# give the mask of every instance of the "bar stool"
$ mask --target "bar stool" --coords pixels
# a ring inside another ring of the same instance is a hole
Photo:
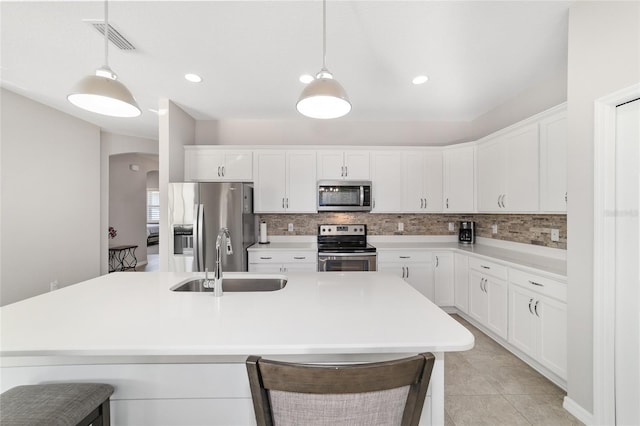
[[[111,385],[95,383],[54,383],[47,384],[17,386],[5,392],[0,395],[0,425],[7,426],[46,425],[51,426],[110,426],[110,397],[115,390]]]

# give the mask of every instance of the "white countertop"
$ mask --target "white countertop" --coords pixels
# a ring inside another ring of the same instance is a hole
[[[317,251],[317,242],[307,242],[305,241],[291,242],[273,241],[268,244],[263,244],[257,243],[247,248],[248,251],[260,251],[264,250],[275,251]]]
[[[0,308],[1,345],[0,360],[5,367],[21,357],[45,356],[52,357],[122,356],[135,357],[166,356],[231,356],[238,355],[404,353],[470,350],[474,341],[470,333],[443,311],[399,278],[382,273],[289,273],[286,288],[272,292],[226,293],[219,299],[208,293],[172,292],[170,287],[196,274],[118,272],[67,287]]]

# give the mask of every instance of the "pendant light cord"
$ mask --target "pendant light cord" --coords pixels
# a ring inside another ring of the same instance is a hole
[[[108,68],[108,38],[109,34],[108,13],[108,0],[105,0],[104,5],[104,37],[105,63],[105,67]]]
[[[326,70],[326,0],[323,0],[323,66],[323,70]]]

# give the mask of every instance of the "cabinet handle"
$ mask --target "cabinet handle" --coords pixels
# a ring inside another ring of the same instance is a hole
[[[405,276],[405,268],[406,267],[402,266],[402,277],[404,280]]]
[[[424,202],[424,208],[426,209],[428,205],[427,200],[425,197]]]
[[[376,209],[375,208],[375,203],[376,205],[375,200],[375,198],[372,203],[372,208]]]
[[[505,202],[506,196],[506,194],[503,194],[502,197],[502,207],[505,208],[506,208]]]
[[[288,210],[289,206],[289,200],[287,196],[286,201],[286,207]]]
[[[479,265],[482,267],[480,268],[487,269],[492,269],[490,267],[483,265]]]
[[[421,198],[420,200],[421,202],[421,207],[419,208],[423,209],[424,207],[424,199]]]
[[[533,285],[537,286],[544,287],[544,285],[530,280],[528,282]]]
[[[348,166],[344,166],[345,172],[345,177],[348,177]]]
[[[497,204],[499,208],[501,207],[500,202],[501,195],[499,195],[497,199]]]
[[[344,177],[344,166],[341,166],[341,177]]]
[[[294,256],[294,259],[298,260],[302,260],[307,258],[305,257],[298,257]]]
[[[410,256],[399,256],[400,259],[409,259],[412,257]]]
[[[285,206],[285,200],[286,199],[282,198],[282,207],[284,210]]]
[[[539,302],[539,300],[537,300],[534,306],[534,309],[536,316],[540,317],[539,313],[538,313],[537,309]]]
[[[224,178],[225,174],[225,166],[222,166],[222,175]]]
[[[567,192],[565,192],[565,196],[564,197],[565,203],[568,201]]]
[[[260,259],[265,260],[269,260],[273,258],[271,257],[265,257],[261,256]]]
[[[218,166],[218,168],[217,173],[220,178],[221,175],[221,166]]]
[[[446,198],[446,207],[448,210],[449,206],[449,200],[450,199]]]
[[[435,256],[436,260],[436,269],[439,265],[439,260],[438,256]]]
[[[530,313],[533,315],[532,307],[533,299],[534,298],[530,298],[529,305],[528,305]]]
[[[481,290],[484,292],[484,286],[483,288],[484,278],[481,278],[480,285]]]
[[[407,265],[406,269],[407,273],[406,274],[406,278],[409,278],[409,268]]]

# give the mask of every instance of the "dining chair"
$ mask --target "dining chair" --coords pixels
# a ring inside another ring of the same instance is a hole
[[[434,354],[425,353],[414,356],[396,360],[362,364],[297,364],[264,359],[258,356],[250,356],[246,362],[256,419],[258,426],[313,426],[320,425],[343,426],[385,426],[418,426],[435,360]]]

